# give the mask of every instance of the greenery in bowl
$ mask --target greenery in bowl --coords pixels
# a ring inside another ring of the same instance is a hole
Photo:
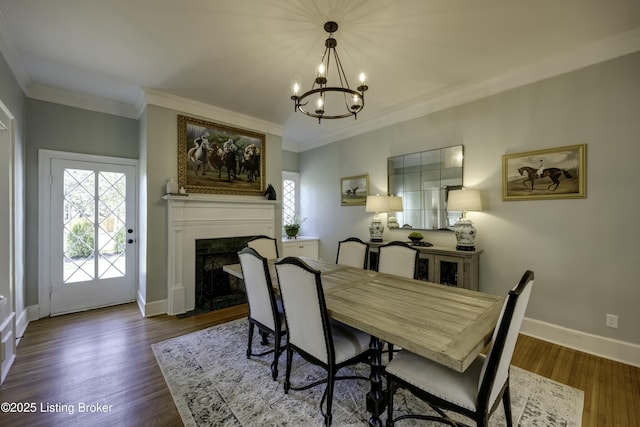
[[[295,237],[299,234],[301,224],[307,219],[305,218],[302,220],[298,214],[294,214],[286,219],[283,224],[283,227],[288,238]]]
[[[414,231],[409,234],[408,237],[415,245],[423,239],[423,237],[422,233]]]

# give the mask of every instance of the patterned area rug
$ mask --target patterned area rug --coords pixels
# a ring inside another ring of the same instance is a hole
[[[304,391],[291,391],[285,396],[283,389],[285,354],[280,357],[278,381],[272,381],[269,366],[273,355],[246,359],[247,320],[242,319],[151,345],[185,426],[321,426],[324,422],[318,406],[325,386],[323,385]],[[512,411],[515,426],[580,426],[584,399],[583,392],[513,366],[511,376]],[[333,426],[367,426],[368,416],[365,405],[365,395],[369,388],[367,380],[346,380],[336,382],[333,410]],[[292,372],[292,386],[305,384],[324,377],[324,371],[295,356]],[[409,393],[401,391],[396,396],[396,416],[407,410],[425,413],[430,412],[424,404]],[[350,375],[354,373],[368,377],[369,367],[363,364],[350,369],[345,367],[338,375]],[[490,426],[506,426],[501,404],[490,419]],[[406,420],[398,423],[399,426],[433,425],[419,420]],[[255,333],[254,350],[259,348],[259,334]],[[387,419],[383,413],[383,422]]]

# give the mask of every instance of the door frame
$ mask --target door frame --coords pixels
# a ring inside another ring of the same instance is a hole
[[[136,202],[134,206],[135,229],[139,231],[139,219],[138,215],[139,201],[139,188],[138,184],[139,164],[137,159],[124,158],[67,152],[43,149],[38,149],[38,170],[39,174],[38,183],[39,218],[38,247],[38,282],[39,318],[50,316],[51,312],[50,296],[51,290],[51,264],[50,260],[51,236],[51,209],[52,159],[93,162],[98,163],[107,163],[134,167],[135,190]],[[139,245],[135,245],[134,260],[134,266],[135,288],[137,293],[139,287],[138,274]]]
[[[15,222],[24,212],[22,208],[16,205],[16,183],[18,177],[16,163],[15,118],[4,103],[0,99],[0,152],[3,158],[0,162],[4,175],[3,181],[0,185],[0,200],[2,213],[6,215],[6,221],[0,222],[0,240],[4,243],[7,239],[7,244],[0,248],[0,279],[8,284],[8,295],[5,295],[8,312],[5,317],[0,317],[0,350],[3,354],[0,360],[0,389],[16,358],[17,338],[17,312],[25,307],[17,307],[18,292],[24,296],[24,282],[18,274],[22,269],[18,263],[23,263],[24,259],[20,254],[16,253],[16,238],[24,238],[24,232],[17,228],[21,222]],[[0,288],[0,293],[4,294],[4,290]]]

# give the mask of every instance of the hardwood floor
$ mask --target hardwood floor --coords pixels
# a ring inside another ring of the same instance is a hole
[[[595,356],[526,336],[520,334],[511,364],[584,391],[584,405],[582,427],[596,426],[609,427],[613,426],[636,427],[640,426],[640,368],[635,367]]]
[[[18,348],[18,356],[0,392],[0,402],[13,402],[17,404],[35,404],[36,413],[0,413],[0,426],[182,426],[181,420],[150,346],[153,343],[245,316],[247,311],[244,306],[180,320],[173,316],[142,318],[135,303],[112,307],[31,322]],[[520,336],[512,364],[585,391],[583,426],[640,426],[640,369],[593,356],[525,336]],[[101,409],[107,412],[85,412],[89,409]],[[88,406],[80,413],[82,403]]]

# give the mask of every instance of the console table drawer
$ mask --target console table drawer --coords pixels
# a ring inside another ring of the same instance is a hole
[[[283,247],[283,256],[307,257],[315,259],[318,259],[319,255],[319,244],[318,239],[308,238],[302,238],[300,237],[296,239],[283,239],[282,243]]]

